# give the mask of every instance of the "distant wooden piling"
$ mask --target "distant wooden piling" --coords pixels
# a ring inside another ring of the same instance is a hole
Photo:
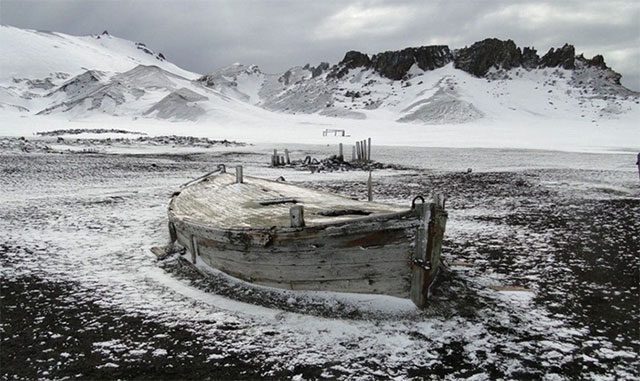
[[[367,184],[367,188],[368,200],[369,202],[373,201],[372,184],[372,173],[370,170],[369,173]]]
[[[360,153],[361,155],[360,146],[360,142],[356,142],[355,148],[356,154],[356,161],[360,161]]]
[[[290,161],[289,150],[287,149],[284,150],[286,163],[288,166],[290,163]]]
[[[339,152],[338,159],[341,161],[343,161],[344,158],[343,153],[343,143],[339,143]]]
[[[371,138],[368,138],[368,143],[367,147],[368,147],[367,157],[367,161],[371,161]]]
[[[296,205],[292,207],[291,206],[290,211],[291,227],[303,227],[305,226],[304,215],[304,209],[302,205]]]
[[[352,157],[351,161],[354,162],[356,159],[356,149],[355,145],[353,146],[352,147]]]
[[[240,164],[240,166],[236,166],[236,183],[243,183],[243,168]]]

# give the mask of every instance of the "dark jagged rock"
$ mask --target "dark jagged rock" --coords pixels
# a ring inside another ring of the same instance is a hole
[[[407,79],[407,73],[414,64],[424,71],[434,70],[454,61],[454,67],[478,77],[484,77],[492,68],[508,70],[513,68],[520,67],[530,70],[539,68],[558,67],[571,70],[575,69],[575,61],[579,59],[586,65],[604,70],[610,70],[606,65],[602,56],[598,55],[589,60],[582,56],[576,57],[574,45],[566,44],[561,48],[557,49],[551,48],[541,59],[534,47],[519,48],[513,40],[501,40],[494,38],[488,38],[472,45],[452,52],[447,45],[435,45],[378,53],[370,57],[366,54],[356,51],[347,52],[343,60],[331,68],[327,78],[340,78],[347,74],[351,69],[361,68],[365,69],[371,68],[382,76],[394,80],[400,80]],[[304,68],[312,71],[314,78],[328,68],[328,64],[324,63],[316,69],[308,65]]]
[[[415,48],[407,48],[400,51],[388,51],[374,55],[371,59],[371,65],[377,72],[386,77],[391,79],[398,80],[405,78],[406,74],[414,63],[422,70],[433,70],[444,66],[452,61],[452,54],[447,46],[442,45],[438,46],[426,46]]]
[[[350,51],[346,53],[344,59],[339,63],[342,65],[350,69],[361,67],[367,67],[370,65],[371,61],[368,55],[357,51]]]
[[[321,62],[316,68],[311,67],[310,70],[312,74],[312,78],[314,78],[320,75],[325,71],[329,69],[330,66],[328,62]]]
[[[371,62],[369,58],[366,54],[356,51],[348,51],[342,61],[339,62],[338,65],[334,66],[332,70],[328,75],[327,78],[340,78],[347,74],[350,69],[354,69],[358,67],[369,67]]]
[[[400,51],[388,51],[377,54],[370,58],[366,54],[355,51],[351,51],[346,54],[344,59],[336,66],[330,76],[339,78],[343,76],[351,69],[360,67],[365,68],[372,68],[381,75],[390,79],[399,80],[404,78],[413,64],[417,64],[422,70],[433,70],[444,66],[452,61],[453,57],[448,47],[443,45],[436,46],[426,46],[414,48],[407,48]]]
[[[586,62],[588,66],[596,67],[604,70],[609,69],[606,64],[602,55],[597,55],[590,59],[585,59],[585,63]],[[583,57],[583,55],[580,56]]]
[[[618,85],[621,85],[621,81],[622,75],[616,72],[607,66],[602,55],[597,55],[590,59],[585,58],[583,54],[581,54],[575,57],[576,65],[583,64],[579,66],[595,68],[601,71],[602,77],[607,79],[611,83]]]
[[[570,70],[575,68],[575,50],[574,46],[569,44],[565,44],[562,48],[558,49],[551,48],[540,60],[540,67],[561,67]]]
[[[520,50],[512,40],[508,40],[504,41],[493,38],[474,43],[469,47],[461,48],[457,53],[454,60],[454,66],[471,74],[480,77],[485,75],[492,67],[506,69],[521,66],[522,62],[522,54]]]
[[[533,69],[538,67],[539,63],[539,57],[536,50],[532,47],[524,47],[522,51],[522,56],[521,63],[523,68],[529,69]]]
[[[292,74],[291,70],[287,70],[279,79],[279,82],[283,83],[285,86],[289,85],[289,81]]]

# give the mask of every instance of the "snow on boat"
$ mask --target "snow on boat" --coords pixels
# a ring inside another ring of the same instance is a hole
[[[185,184],[172,198],[169,207],[169,229],[172,243],[177,242],[188,250],[194,264],[197,256],[208,265],[229,275],[254,284],[284,289],[382,294],[411,299],[418,307],[426,307],[431,286],[439,270],[442,241],[447,217],[443,198],[436,196],[433,203],[426,203],[420,195],[406,208],[374,202],[364,202],[332,194],[274,181],[242,175],[242,167],[236,167],[236,174],[227,173],[223,165],[218,170]]]

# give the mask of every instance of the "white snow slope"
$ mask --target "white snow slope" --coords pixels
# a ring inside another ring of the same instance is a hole
[[[42,130],[69,128],[127,128],[152,134],[184,134],[258,142],[329,143],[341,138],[346,144],[370,136],[376,144],[393,145],[463,147],[500,147],[572,150],[634,150],[640,147],[640,129],[635,126],[640,116],[639,94],[609,84],[596,69],[579,65],[574,71],[555,68],[528,70],[519,68],[491,73],[491,79],[475,77],[450,65],[431,71],[423,71],[414,65],[407,80],[395,81],[382,77],[372,70],[352,69],[342,78],[327,78],[326,70],[313,78],[311,68],[295,67],[282,74],[264,74],[256,67],[236,64],[204,76],[181,69],[144,45],[104,34],[80,37],[0,26],[0,135],[27,135]],[[345,129],[349,138],[324,137],[322,131],[327,128]]]

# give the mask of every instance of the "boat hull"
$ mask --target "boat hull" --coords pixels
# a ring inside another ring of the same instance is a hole
[[[341,224],[310,228],[270,230],[249,229],[241,231],[219,231],[188,222],[175,221],[178,242],[208,265],[237,278],[260,285],[285,289],[383,294],[407,298],[410,290],[412,261],[418,229],[425,229],[415,212],[409,212],[382,218],[360,220]]]
[[[432,284],[439,270],[442,241],[446,219],[443,202],[436,198],[435,203],[420,203],[403,212],[386,213],[300,227],[242,228],[221,228],[188,216],[175,214],[170,204],[169,211],[169,228],[172,242],[177,242],[189,251],[193,264],[199,259],[211,267],[239,279],[258,285],[283,289],[356,293],[381,294],[411,299],[419,308],[426,306]]]

